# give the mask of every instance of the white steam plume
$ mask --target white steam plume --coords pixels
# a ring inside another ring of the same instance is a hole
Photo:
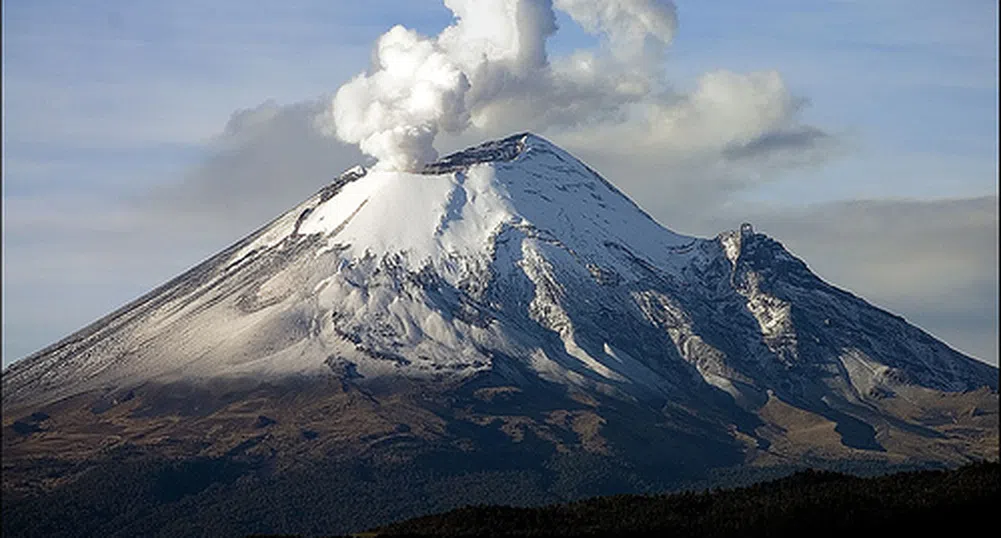
[[[320,119],[323,129],[377,159],[377,167],[412,171],[437,158],[434,141],[440,133],[458,134],[473,126],[480,132],[497,134],[512,130],[542,130],[601,126],[602,130],[629,122],[649,123],[649,130],[664,133],[675,142],[705,140],[704,146],[715,152],[720,145],[708,138],[751,140],[768,134],[769,126],[794,123],[795,107],[778,107],[779,119],[758,121],[788,99],[786,88],[777,75],[723,73],[714,76],[725,82],[723,95],[703,85],[690,98],[670,91],[663,75],[665,52],[674,37],[677,21],[675,6],[670,0],[444,0],[456,21],[432,38],[397,25],[378,39],[370,69],[341,86]],[[545,41],[557,31],[555,8],[567,13],[582,28],[598,38],[602,46],[596,50],[582,49],[560,58],[549,58]],[[701,125],[704,118],[721,116],[700,106],[705,99],[747,109],[728,111],[722,124]]]
[[[586,0],[555,0],[555,5],[558,9],[567,13],[588,32],[604,36],[610,44],[612,52],[625,61],[648,60],[658,61],[662,59],[664,51],[673,39],[677,24],[676,9],[672,3],[659,0],[620,0],[616,1]]]
[[[549,123],[578,123],[591,100],[596,111],[607,111],[609,98],[614,108],[647,91],[595,73],[595,60],[590,56],[563,63],[559,69],[550,68],[545,41],[556,29],[552,0],[444,0],[457,20],[435,37],[426,37],[397,25],[378,40],[369,72],[356,76],[337,91],[326,116],[327,123],[341,140],[355,144],[379,161],[381,167],[411,170],[438,157],[432,143],[439,132],[461,133],[471,122],[483,127],[491,122],[490,118],[524,99],[548,118]],[[636,40],[647,43],[647,36],[665,46],[673,30],[673,4],[655,0],[582,1],[562,0],[560,6],[590,31],[605,36],[614,51],[637,47]]]
[[[338,137],[347,142],[359,144],[362,151],[377,158],[383,166],[399,169],[409,169],[436,158],[433,141],[439,130],[461,131],[470,119],[464,100],[471,84],[466,75],[437,43],[401,26],[396,26],[380,38],[376,48],[372,73],[359,75],[339,89],[335,97],[332,111]]]

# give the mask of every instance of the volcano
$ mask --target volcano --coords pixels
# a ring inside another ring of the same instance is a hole
[[[223,532],[344,532],[474,502],[533,504],[615,492],[657,490],[708,477],[722,468],[753,472],[803,464],[945,465],[998,456],[998,370],[951,349],[912,324],[816,277],[802,260],[748,224],[709,239],[684,236],[661,226],[608,181],[573,156],[535,134],[520,134],[458,152],[411,173],[354,167],[292,210],[196,267],[71,336],[10,366],[3,374],[4,450],[5,523],[59,535],[60,525],[111,536],[132,532],[184,535],[194,520]],[[59,509],[95,489],[134,508],[71,524]],[[111,476],[136,484],[137,497],[106,491]],[[255,516],[224,519],[221,506],[239,506]],[[46,509],[49,528],[20,516]]]

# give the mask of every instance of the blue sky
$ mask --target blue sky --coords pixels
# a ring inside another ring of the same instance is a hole
[[[368,65],[374,39],[398,22],[431,36],[450,23],[450,13],[439,1],[332,1],[182,2],[106,1],[96,5],[55,1],[3,2],[4,233],[3,358],[4,366],[78,329],[189,267],[322,186],[323,178],[349,166],[361,156],[332,142],[327,154],[319,140],[309,141],[317,165],[292,177],[263,178],[253,190],[227,173],[240,168],[242,138],[225,130],[238,110],[255,109],[270,98],[280,109],[326,96]],[[959,349],[997,364],[997,4],[989,1],[677,1],[679,28],[664,65],[670,85],[686,92],[695,86],[700,75],[720,68],[740,73],[775,69],[793,94],[805,101],[801,120],[831,136],[833,147],[807,164],[746,171],[760,179],[687,198],[682,187],[643,180],[643,168],[614,155],[589,159],[663,223],[680,231],[710,235],[749,218],[805,258],[820,275],[908,318]],[[562,14],[559,33],[548,44],[553,57],[596,43]],[[858,203],[882,202],[865,229],[859,228]],[[239,188],[243,199],[230,205],[207,195]],[[798,232],[816,214],[828,225],[808,236]],[[199,200],[215,208],[209,213],[193,209]]]

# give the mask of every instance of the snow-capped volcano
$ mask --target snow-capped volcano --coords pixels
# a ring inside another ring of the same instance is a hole
[[[475,503],[554,502],[601,494],[662,490],[726,466],[741,475],[778,464],[952,464],[998,456],[998,370],[960,354],[903,320],[820,280],[782,245],[747,226],[706,239],[686,237],[663,228],[589,167],[540,137],[524,133],[454,154],[411,174],[357,167],[263,228],[168,283],[67,338],[15,364],[3,373],[4,517],[47,536],[63,521],[68,535],[179,535],[194,528],[227,536],[261,532],[321,534],[359,530],[394,519]],[[183,531],[176,524],[186,519],[202,522]]]
[[[607,342],[589,353],[578,345],[559,298],[569,290],[556,278],[554,264],[580,283],[601,286],[638,281],[647,275],[648,266],[673,279],[696,257],[695,240],[663,229],[613,186],[570,155],[537,136],[526,134],[487,144],[443,159],[418,173],[353,168],[305,202],[231,248],[111,316],[14,366],[4,375],[5,399],[28,398],[164,376],[197,377],[222,375],[315,373],[345,366],[356,376],[466,374],[491,367],[494,353],[528,357],[541,371],[556,374],[567,353],[576,363],[562,377],[575,370],[602,379],[648,384],[656,380],[646,372],[637,379],[608,362],[621,362]],[[561,336],[566,349],[555,352],[520,325],[530,320]]]
[[[520,134],[451,155],[415,173],[355,168],[257,232],[144,297],[58,343],[12,366],[3,376],[4,406],[38,404],[92,390],[122,390],[142,383],[242,377],[334,376],[357,383],[386,378],[462,380],[487,371],[518,385],[537,381],[588,393],[699,405],[727,394],[739,408],[754,410],[776,397],[839,422],[859,420],[855,411],[873,412],[875,402],[907,390],[965,391],[984,386],[997,390],[997,370],[959,354],[903,320],[821,281],[779,244],[747,226],[706,240],[680,235],[662,227],[613,186],[573,156],[536,135]]]

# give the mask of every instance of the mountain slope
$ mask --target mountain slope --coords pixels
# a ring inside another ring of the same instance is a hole
[[[746,225],[707,240],[679,235],[660,226],[617,189],[574,157],[536,135],[520,134],[451,155],[415,174],[357,167],[263,228],[170,282],[75,334],[11,366],[3,374],[5,493],[52,492],[135,457],[223,461],[256,476],[294,476],[319,468],[418,469],[435,485],[441,476],[491,476],[479,499],[488,502],[504,472],[526,472],[537,502],[656,487],[721,466],[782,464],[807,459],[953,464],[997,455],[998,369],[963,356],[911,324],[821,280],[779,243]],[[411,498],[398,506],[394,518],[415,513]],[[210,495],[236,495],[225,480]]]
[[[534,135],[519,135],[447,158],[418,174],[355,169],[255,234],[122,310],[15,365],[4,376],[4,399],[10,401],[156,377],[239,375],[249,373],[315,373],[340,362],[362,375],[426,376],[446,371],[465,375],[491,367],[491,351],[529,357],[536,373],[570,383],[600,383],[669,394],[670,376],[659,370],[681,355],[708,382],[736,395],[734,385],[761,377],[784,377],[790,367],[821,363],[857,391],[872,391],[899,378],[939,390],[965,390],[998,383],[991,368],[954,352],[908,324],[820,281],[777,243],[746,228],[707,241],[681,236],[662,228],[605,180],[569,155]],[[609,311],[631,316],[629,331],[656,330],[655,345],[634,354],[615,352],[638,345],[593,322]],[[724,341],[715,347],[704,340],[736,330],[751,332],[734,346]],[[709,326],[690,342],[693,323]],[[548,341],[555,334],[561,340],[554,350]]]

